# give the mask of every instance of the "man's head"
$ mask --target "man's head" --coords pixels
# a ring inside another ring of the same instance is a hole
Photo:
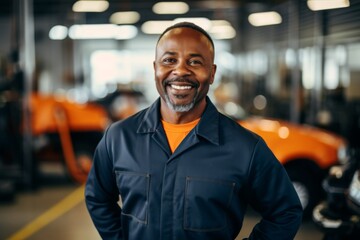
[[[177,112],[188,112],[201,105],[205,105],[205,98],[208,92],[210,84],[214,81],[214,77],[216,69],[214,62],[214,45],[212,40],[208,33],[198,26],[192,23],[183,22],[174,25],[166,29],[160,36],[156,46],[156,52],[154,64],[156,87],[163,101],[170,110]]]
[[[197,25],[193,23],[189,22],[179,22],[165,29],[163,33],[162,33],[158,39],[157,44],[158,44],[162,37],[169,31],[176,28],[190,28],[195,30],[203,34],[210,42],[212,46],[214,52],[214,44],[212,39],[210,36],[204,29]]]

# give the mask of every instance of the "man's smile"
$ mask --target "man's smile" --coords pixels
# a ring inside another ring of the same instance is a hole
[[[187,82],[171,82],[167,84],[166,83],[167,93],[173,96],[178,99],[183,99],[189,96],[193,96],[194,93],[192,92],[197,89],[194,85],[194,84]]]
[[[174,94],[187,94],[194,89],[198,89],[196,88],[200,85],[197,82],[186,79],[176,79],[172,80],[166,81],[164,83],[165,86],[168,90],[169,91]]]
[[[171,84],[171,86],[170,84],[171,88],[178,90],[188,90],[192,88],[192,86],[186,85],[179,85]]]

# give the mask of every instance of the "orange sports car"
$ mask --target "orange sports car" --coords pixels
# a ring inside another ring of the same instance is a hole
[[[343,163],[347,161],[347,143],[345,139],[333,133],[317,128],[306,125],[295,124],[280,120],[272,119],[268,119],[260,117],[250,117],[243,120],[238,121],[242,126],[256,133],[262,137],[279,160],[284,166],[290,177],[298,194],[304,209],[304,216],[308,217],[316,203],[320,200],[322,191],[321,183],[328,169],[332,166],[339,163]]]

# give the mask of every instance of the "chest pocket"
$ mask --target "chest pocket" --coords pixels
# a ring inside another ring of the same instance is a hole
[[[186,177],[186,183],[184,213],[184,229],[194,231],[213,231],[220,230],[226,227],[227,223],[227,216],[229,205],[233,195],[235,186],[235,182],[188,177]]]
[[[145,174],[130,172],[123,172],[117,171],[116,174],[117,185],[119,189],[122,201],[122,215],[127,216],[140,223],[147,224],[148,206],[148,202],[150,178],[150,174]]]

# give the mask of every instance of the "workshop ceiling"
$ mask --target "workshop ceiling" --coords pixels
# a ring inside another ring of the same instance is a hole
[[[72,6],[76,0],[32,0],[28,2],[33,2],[33,10],[35,18],[38,17],[51,15],[53,17],[61,19],[65,22],[73,23],[79,21],[87,23],[108,23],[112,13],[119,11],[138,11],[141,16],[139,24],[149,20],[170,20],[179,16],[163,15],[159,15],[152,12],[152,6],[159,1],[147,0],[108,0],[109,4],[109,8],[105,12],[99,13],[74,13],[72,10]],[[231,18],[233,14],[241,9],[249,12],[256,11],[262,11],[270,9],[273,7],[287,1],[285,0],[259,0],[255,1],[245,0],[197,0],[193,1],[185,1],[190,6],[190,11],[180,17],[206,17],[210,19],[222,19]],[[24,0],[0,0],[0,16],[5,17],[15,15],[19,8],[18,4]]]

